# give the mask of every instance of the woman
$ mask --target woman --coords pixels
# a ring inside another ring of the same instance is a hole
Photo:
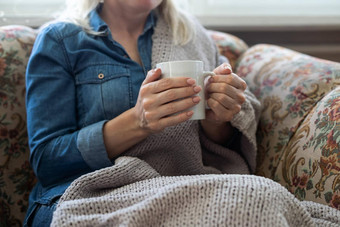
[[[67,0],[68,7],[59,22],[53,23],[44,28],[37,37],[27,69],[27,115],[29,142],[31,153],[31,164],[39,181],[30,196],[30,204],[26,219],[26,225],[49,225],[52,219],[52,214],[60,197],[73,180],[92,171],[112,166],[117,157],[126,156],[136,157],[148,163],[161,175],[184,175],[218,173],[249,173],[255,170],[255,131],[258,117],[259,103],[246,89],[246,83],[233,72],[228,64],[220,62],[216,48],[203,29],[197,22],[176,10],[171,0],[106,0],[102,2],[97,0]],[[207,89],[209,97],[207,104],[211,109],[207,111],[207,119],[199,121],[189,121],[193,113],[186,110],[203,100],[191,97],[201,90],[192,79],[184,77],[180,78],[160,79],[161,70],[153,68],[159,62],[185,59],[202,60],[208,70],[213,69],[217,75],[208,82]]]

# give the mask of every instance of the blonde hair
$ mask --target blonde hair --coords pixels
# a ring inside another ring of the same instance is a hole
[[[195,37],[195,32],[193,28],[195,26],[191,26],[192,21],[187,15],[176,7],[172,0],[163,0],[161,4],[157,7],[157,15],[162,16],[169,26],[172,32],[173,36],[173,40],[174,44],[184,45],[190,41]],[[66,0],[66,8],[63,13],[59,16],[58,21],[65,21],[76,24],[84,29],[87,33],[95,35],[102,35],[102,33],[94,31],[91,27],[89,21],[89,15],[92,10],[96,9],[99,4],[105,0]]]

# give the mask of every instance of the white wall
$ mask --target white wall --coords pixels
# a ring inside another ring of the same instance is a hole
[[[274,26],[278,27],[283,26],[340,26],[340,0],[174,0],[178,5],[196,15],[203,24],[207,26],[244,27],[261,26]],[[54,15],[63,8],[64,0],[0,0],[0,25],[13,24],[25,24],[33,26],[38,26],[44,22],[53,18]]]
[[[339,26],[340,29],[340,0],[178,0],[182,2],[182,7],[185,8],[196,15],[204,25],[209,26],[245,27],[256,26]]]
[[[64,0],[0,0],[0,25],[23,24],[33,26],[38,26],[47,21],[50,20],[57,15],[58,11],[62,10],[64,6]]]

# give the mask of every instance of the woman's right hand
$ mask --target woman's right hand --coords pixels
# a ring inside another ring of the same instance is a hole
[[[199,96],[191,97],[199,92],[202,88],[195,85],[195,80],[186,77],[159,79],[161,73],[161,69],[157,69],[149,71],[140,89],[136,105],[118,116],[105,123],[103,130],[104,143],[109,159],[116,157],[146,138],[151,134],[161,131],[167,127],[179,124],[191,118],[194,112],[186,110],[200,102]]]
[[[165,78],[158,80],[161,75],[161,69],[155,69],[149,71],[147,76],[141,86],[137,102],[134,108],[137,121],[140,128],[148,132],[148,134],[159,132],[166,128],[189,120],[193,114],[193,111],[187,110],[200,102],[200,96],[192,96],[199,93],[202,88],[195,85],[195,80],[187,77],[173,78]]]

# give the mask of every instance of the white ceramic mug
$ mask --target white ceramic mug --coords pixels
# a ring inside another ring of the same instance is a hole
[[[196,85],[200,86],[203,89],[197,95],[200,96],[201,100],[198,104],[189,109],[194,111],[194,113],[190,120],[196,120],[205,119],[206,102],[205,100],[204,81],[208,76],[212,76],[216,75],[212,72],[203,71],[203,62],[196,60],[185,60],[183,61],[172,61],[159,63],[155,66],[161,69],[162,73],[161,78],[187,77],[194,79],[196,81]]]

